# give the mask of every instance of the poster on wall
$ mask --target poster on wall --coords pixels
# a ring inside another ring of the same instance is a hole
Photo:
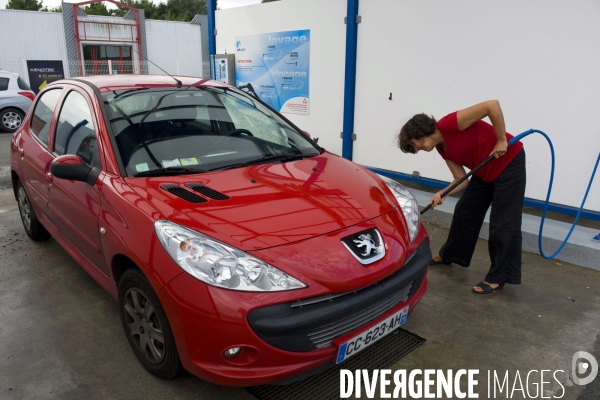
[[[30,87],[36,94],[48,84],[57,80],[64,79],[63,61],[41,60],[27,60],[27,64]]]
[[[309,115],[309,78],[310,30],[302,30],[235,36],[236,50],[235,69],[237,86],[251,83],[259,98],[279,112]]]

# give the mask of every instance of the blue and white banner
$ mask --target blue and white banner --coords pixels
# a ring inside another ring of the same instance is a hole
[[[235,36],[236,48],[236,86],[251,83],[260,99],[281,112],[307,115],[309,111],[309,78],[310,30],[291,31],[268,33],[240,36]]]

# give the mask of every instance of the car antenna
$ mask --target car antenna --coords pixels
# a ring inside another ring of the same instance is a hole
[[[146,57],[146,61],[150,62],[151,63],[162,71],[166,74],[170,76],[172,78],[177,82],[178,87],[180,87],[182,86],[182,82],[178,79],[176,78],[172,75],[167,72],[156,64],[154,63]],[[132,50],[141,57],[141,55],[135,50],[131,47]]]

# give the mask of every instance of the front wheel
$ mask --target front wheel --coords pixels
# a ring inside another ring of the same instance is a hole
[[[0,112],[0,129],[6,132],[11,133],[15,132],[21,125],[23,121],[24,115],[20,110],[13,108],[8,108]]]
[[[180,369],[180,362],[175,343],[166,315],[154,291],[145,277],[139,270],[131,269],[125,272],[119,282],[118,294],[122,324],[129,343],[139,361],[149,372],[163,379],[170,379],[176,376]]]

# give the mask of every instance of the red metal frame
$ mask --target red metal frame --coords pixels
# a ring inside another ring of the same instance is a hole
[[[141,58],[142,57],[141,30],[140,15],[139,10],[126,4],[113,0],[92,0],[73,4],[72,3],[76,43],[80,74],[82,77],[84,74],[84,60],[82,52],[81,40],[79,29],[79,22],[77,11],[77,7],[106,1],[135,12],[136,18],[136,22],[135,24],[137,31],[136,37],[134,39],[133,28],[134,24],[129,24],[113,22],[81,21],[83,23],[84,35],[83,41],[87,40],[86,24],[117,25],[123,25],[130,26],[131,32],[131,40],[112,40],[110,37],[110,27],[109,25],[108,33],[109,37],[108,40],[92,40],[95,42],[126,43],[137,43],[138,63],[139,69],[142,74],[146,72],[145,68],[139,63],[143,61]],[[132,55],[132,65],[134,63]]]

